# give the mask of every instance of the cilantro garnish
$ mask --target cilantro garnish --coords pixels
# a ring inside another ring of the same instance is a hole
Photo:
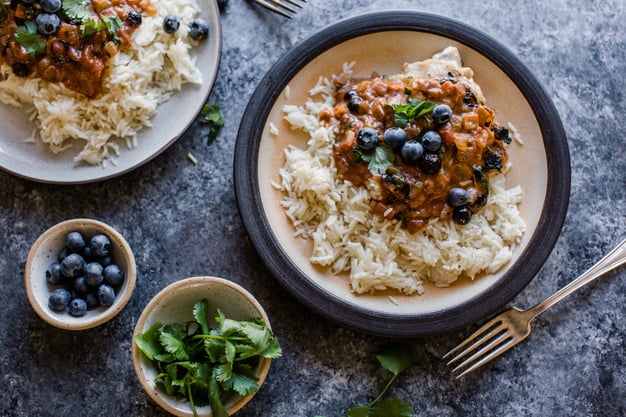
[[[368,162],[368,169],[373,174],[385,174],[387,170],[395,162],[395,155],[392,149],[385,146],[378,146],[372,151],[364,151],[358,148],[355,148],[355,152],[357,161],[364,161]]]
[[[165,325],[156,323],[135,338],[135,344],[156,367],[158,372],[155,382],[169,395],[181,396],[187,399],[195,416],[197,406],[210,405],[214,417],[228,417],[222,401],[226,394],[237,394],[245,396],[254,392],[259,388],[253,371],[260,357],[269,358],[279,358],[282,353],[278,340],[267,326],[259,319],[240,321],[228,319],[219,309],[214,319],[219,325],[215,328],[211,327],[207,299],[202,299],[195,304],[193,310],[194,320],[184,325],[176,323]]]
[[[224,121],[222,118],[219,105],[214,104],[205,104],[201,111],[201,122],[209,125],[210,129],[208,137],[208,143],[211,143],[215,138],[219,129],[224,125]]]
[[[412,366],[412,359],[410,353],[400,346],[393,345],[385,348],[380,352],[374,355],[384,369],[389,371],[393,374],[391,378],[376,398],[367,405],[350,408],[345,413],[345,417],[414,417],[412,405],[398,398],[382,399],[387,391],[400,374]]]
[[[391,105],[394,112],[394,123],[396,127],[401,127],[410,121],[417,119],[427,114],[437,105],[432,102],[409,98],[407,104]]]
[[[32,56],[38,55],[44,53],[45,49],[45,44],[37,35],[37,26],[35,20],[28,20],[22,25],[17,27],[14,35],[17,42],[24,47],[28,54]]]
[[[65,15],[71,20],[76,20],[83,21],[89,16],[90,12],[88,5],[90,2],[90,0],[62,0],[62,9]]]
[[[94,34],[99,31],[106,29],[109,34],[115,37],[118,29],[121,27],[122,21],[117,17],[106,17],[101,20],[97,21],[90,17],[85,19],[81,27],[81,32],[82,36],[89,36]]]

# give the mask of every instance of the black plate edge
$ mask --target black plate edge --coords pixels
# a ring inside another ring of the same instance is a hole
[[[262,80],[247,106],[237,137],[233,166],[235,194],[240,214],[253,245],[271,272],[290,293],[317,313],[345,327],[379,336],[412,337],[442,333],[468,325],[495,312],[525,288],[541,268],[550,254],[562,228],[567,210],[570,187],[570,162],[566,136],[556,108],[539,82],[511,52],[488,35],[459,21],[437,15],[415,11],[395,10],[369,13],[339,21],[316,33],[280,58]],[[269,225],[260,201],[258,184],[256,180],[257,155],[261,137],[259,127],[264,125],[271,108],[266,103],[273,103],[291,78],[315,57],[329,48],[354,37],[376,32],[392,30],[420,31],[447,37],[478,51],[493,62],[514,81],[532,107],[544,137],[548,168],[547,190],[541,220],[528,245],[520,256],[519,261],[500,281],[485,293],[452,309],[433,313],[419,318],[373,312],[348,303],[314,284],[290,260],[277,241]],[[513,284],[501,283],[511,276],[518,277]]]

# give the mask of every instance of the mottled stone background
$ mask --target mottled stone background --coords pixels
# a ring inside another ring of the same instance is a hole
[[[264,388],[238,416],[339,416],[349,407],[370,402],[388,379],[370,354],[385,340],[344,329],[314,314],[290,296],[263,267],[242,226],[233,192],[232,161],[237,129],[249,97],[270,66],[288,50],[324,26],[361,12],[394,8],[417,9],[455,18],[486,32],[512,50],[540,80],[557,107],[567,133],[572,161],[572,182],[570,206],[561,237],[539,275],[511,304],[527,307],[543,299],[580,274],[626,235],[626,150],[623,123],[626,112],[624,78],[626,71],[626,3],[622,0],[596,2],[567,0],[506,2],[497,0],[432,2],[373,0],[311,0],[294,19],[287,21],[245,1],[231,0],[223,15],[223,52],[220,71],[209,101],[220,104],[226,124],[213,144],[206,145],[207,126],[196,123],[177,143],[153,161],[127,175],[98,184],[64,187],[32,183],[0,171],[0,309],[0,417],[75,416],[167,416],[141,389],[132,370],[130,337],[136,320],[148,300],[167,284],[188,276],[208,274],[227,277],[248,287],[266,308],[284,348],[284,357],[274,362]],[[626,271],[622,269],[592,284],[539,318],[530,339],[484,370],[459,382],[453,380],[440,356],[470,333],[471,328],[429,338],[403,341],[418,361],[391,389],[390,394],[412,403],[418,416],[626,416],[625,318]],[[125,310],[109,324],[79,334],[53,329],[38,318],[28,304],[22,280],[27,250],[41,232],[58,221],[81,216],[103,219],[122,232],[135,250],[138,266],[138,288]],[[194,166],[185,157],[190,150],[200,161]]]

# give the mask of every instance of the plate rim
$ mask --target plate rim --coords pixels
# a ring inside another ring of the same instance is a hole
[[[493,313],[522,291],[539,271],[552,251],[564,223],[569,203],[571,166],[566,134],[557,110],[549,96],[537,79],[515,55],[491,36],[461,21],[435,14],[410,10],[392,10],[367,13],[338,21],[313,34],[281,57],[270,69],[258,85],[249,102],[241,122],[236,140],[233,166],[235,197],[244,226],[256,251],[277,280],[295,297],[317,313],[347,328],[379,336],[412,337],[441,333],[459,328],[477,321]],[[275,237],[263,209],[257,177],[258,163],[257,157],[262,136],[259,126],[264,126],[271,109],[266,103],[274,103],[290,80],[305,66],[323,52],[347,40],[377,32],[409,30],[442,36],[474,49],[504,72],[518,88],[533,110],[542,134],[548,174],[546,192],[539,222],[526,247],[519,256],[516,264],[485,292],[452,308],[415,316],[374,311],[352,304],[317,285],[293,263]]]
[[[157,149],[148,155],[133,162],[122,169],[113,170],[116,166],[109,162],[109,169],[103,168],[99,165],[96,165],[92,168],[101,168],[102,175],[91,174],[83,175],[77,180],[73,175],[61,176],[57,176],[53,178],[41,178],[41,176],[31,175],[25,170],[20,170],[13,167],[8,167],[0,162],[0,170],[19,178],[30,181],[43,184],[64,185],[75,185],[96,183],[118,177],[133,171],[153,160],[167,150],[187,132],[197,118],[203,106],[199,106],[193,113],[188,122],[183,126],[178,134],[174,135],[165,142]],[[215,13],[215,18],[211,22],[215,24],[215,28],[211,32],[217,36],[217,40],[215,54],[216,64],[212,72],[205,72],[206,68],[201,68],[200,70],[204,76],[208,75],[207,79],[202,81],[202,85],[207,84],[206,91],[203,95],[203,102],[207,101],[213,89],[221,63],[223,37],[220,11],[218,6],[216,0],[203,0],[211,4],[211,8]],[[142,130],[152,128],[145,126]]]

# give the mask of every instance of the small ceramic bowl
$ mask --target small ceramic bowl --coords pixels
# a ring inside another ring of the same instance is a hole
[[[227,318],[238,320],[262,319],[267,327],[271,328],[267,314],[257,300],[244,288],[226,279],[206,276],[188,278],[174,283],[161,290],[147,305],[137,321],[133,335],[132,356],[135,372],[140,383],[147,394],[160,406],[171,414],[181,417],[194,417],[189,402],[166,394],[155,385],[157,370],[134,343],[136,336],[146,331],[156,322],[164,324],[185,323],[193,319],[193,307],[196,302],[204,298],[208,299],[208,312],[215,312],[220,309]],[[227,400],[224,405],[229,415],[234,414],[252,399],[254,393],[247,396],[234,396]],[[271,359],[261,358],[257,367],[254,371],[259,387],[263,384],[269,370]],[[196,407],[199,417],[209,417],[213,415],[210,406]]]
[[[79,218],[61,222],[45,231],[35,242],[31,248],[26,261],[24,278],[27,295],[31,305],[38,316],[48,323],[56,327],[67,330],[84,330],[98,326],[112,319],[125,307],[133,292],[136,280],[136,267],[134,255],[130,247],[122,235],[110,226],[97,220]],[[51,263],[56,262],[59,252],[65,247],[67,234],[72,231],[81,232],[87,242],[96,234],[103,233],[107,235],[111,242],[111,252],[114,263],[118,265],[124,273],[124,281],[117,289],[114,303],[108,307],[100,306],[92,309],[88,309],[85,315],[78,317],[70,315],[67,311],[61,312],[52,310],[48,305],[50,293],[59,286],[51,285],[47,282],[46,272]]]

